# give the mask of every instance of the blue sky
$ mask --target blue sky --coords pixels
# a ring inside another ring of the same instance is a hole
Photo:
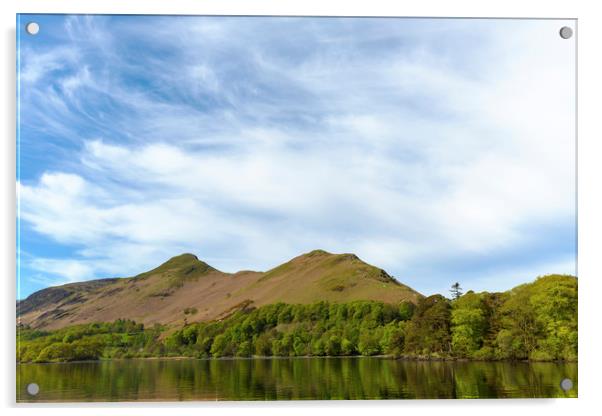
[[[423,293],[444,293],[455,280],[468,290],[504,290],[547,273],[575,273],[575,224],[574,73],[575,42],[558,37],[558,28],[573,21],[397,19],[21,15],[19,23],[19,147],[18,176],[20,261],[18,299],[50,285],[103,277],[130,276],[149,269],[182,252],[191,252],[223,271],[266,270],[315,247],[334,252],[352,252]],[[38,36],[25,35],[24,23],[33,19],[41,24]]]

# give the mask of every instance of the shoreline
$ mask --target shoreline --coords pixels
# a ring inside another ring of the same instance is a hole
[[[213,357],[201,358],[186,356],[164,356],[142,357],[118,358],[103,358],[96,360],[64,361],[38,362],[16,362],[17,365],[40,364],[62,364],[85,363],[93,363],[117,361],[129,361],[133,360],[148,361],[184,361],[188,360],[205,361],[234,361],[239,360],[243,361],[258,360],[275,360],[298,359],[337,359],[356,358],[360,359],[371,358],[387,359],[397,361],[436,362],[489,363],[503,362],[510,363],[552,363],[559,364],[578,363],[578,360],[538,360],[484,359],[454,358],[452,357],[424,357],[381,355],[366,356],[360,355],[338,356],[262,356],[240,357]]]

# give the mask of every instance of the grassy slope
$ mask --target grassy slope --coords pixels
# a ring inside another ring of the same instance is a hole
[[[577,277],[565,275],[547,275],[504,292],[469,292],[454,301],[445,300],[439,295],[422,298],[412,316],[407,310],[368,301],[339,303],[317,302],[303,305],[279,303],[237,313],[218,322],[206,322],[168,328],[144,328],[132,321],[72,326],[44,333],[33,329],[18,331],[18,362],[70,361],[85,359],[164,356],[216,357],[229,356],[275,355],[279,356],[366,355],[384,354],[420,358],[441,358],[521,360],[545,361],[577,359]],[[303,270],[347,262],[344,257],[333,258],[326,253],[316,252],[309,256],[302,256],[260,277],[258,283],[262,284],[291,271],[314,258]],[[375,278],[388,279],[378,271]]]
[[[46,289],[32,295],[18,304],[19,322],[35,327],[53,329],[80,323],[112,321],[119,318],[134,319],[147,325],[155,323],[178,324],[185,320],[192,321],[220,319],[250,303],[259,306],[276,302],[295,303],[308,303],[320,300],[339,302],[355,300],[376,300],[391,303],[397,303],[402,300],[418,301],[421,295],[396,281],[380,269],[365,263],[352,254],[331,254],[318,249],[295,258],[265,273],[246,271],[231,274],[220,272],[190,254],[184,254],[173,258],[155,269],[131,278],[113,279],[92,284],[87,282]],[[185,314],[185,309],[197,311],[193,314]]]
[[[308,303],[318,300],[322,300],[339,302],[357,300],[378,300],[390,303],[397,303],[402,300],[417,301],[420,295],[410,288],[399,283],[387,274],[383,270],[365,263],[353,254],[342,254],[334,255],[321,250],[316,250],[300,256],[263,274],[254,284],[241,290],[240,294],[253,293],[257,304],[263,304],[273,303],[274,299],[289,303]]]

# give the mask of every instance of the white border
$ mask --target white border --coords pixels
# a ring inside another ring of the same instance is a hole
[[[600,108],[602,63],[600,51],[602,36],[602,16],[594,1],[457,0],[397,1],[373,0],[368,1],[342,0],[144,0],[140,1],[108,0],[24,0],[18,1],[4,0],[0,2],[2,27],[1,96],[0,104],[3,132],[0,151],[0,206],[1,214],[0,264],[2,268],[2,336],[0,361],[2,405],[9,408],[5,414],[27,414],[42,412],[48,415],[164,414],[166,410],[174,408],[180,414],[218,413],[223,414],[295,414],[343,412],[350,415],[363,414],[370,409],[385,413],[456,414],[490,415],[531,412],[555,415],[599,413],[602,393],[598,391],[601,365],[598,351],[602,350],[601,329],[597,319],[601,314],[598,299],[602,296],[601,237],[602,200],[600,190],[602,155],[601,112]],[[337,15],[358,16],[501,17],[579,18],[579,112],[578,116],[579,134],[579,276],[580,280],[579,301],[580,346],[579,355],[579,400],[456,400],[373,402],[313,402],[142,404],[120,404],[77,406],[15,407],[14,358],[15,238],[15,17],[15,13],[113,13],[136,14]]]

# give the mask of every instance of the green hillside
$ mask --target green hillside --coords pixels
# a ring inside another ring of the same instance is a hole
[[[21,362],[38,362],[127,357],[184,356],[192,357],[305,356],[374,355],[385,354],[398,357],[421,358],[511,360],[524,359],[539,361],[577,359],[577,303],[578,281],[575,277],[563,275],[549,275],[500,293],[475,293],[471,291],[452,301],[439,294],[420,298],[417,304],[407,301],[388,303],[376,301],[328,302],[322,301],[305,304],[276,303],[256,308],[249,303],[222,320],[187,322],[174,330],[157,324],[149,327],[128,320],[78,325],[54,331],[45,331],[24,327],[20,328],[17,341],[17,360]],[[294,258],[293,263],[266,273],[265,281],[292,271],[298,265]],[[366,278],[387,279],[377,275]],[[337,263],[343,260],[323,259]],[[324,267],[322,260],[315,267]]]
[[[242,289],[236,294],[243,294],[256,292],[262,294],[258,304],[270,304],[275,302],[296,303],[309,303],[319,300],[338,302],[347,302],[357,300],[376,300],[388,303],[396,303],[402,300],[416,302],[421,296],[411,288],[397,281],[381,269],[366,263],[353,254],[332,254],[322,250],[314,250],[293,259],[264,273],[254,284]]]
[[[257,307],[281,302],[291,304],[309,304],[317,301],[346,302],[361,300],[377,301],[394,304],[404,301],[416,303],[422,295],[388,275],[384,270],[366,263],[353,254],[334,254],[314,249],[266,272],[241,271],[233,274],[219,271],[191,254],[183,254],[170,259],[154,269],[129,278],[107,279],[72,284],[44,289],[17,303],[17,323],[40,329],[57,329],[78,324],[114,321],[118,319],[130,319],[148,326],[158,324],[178,327],[188,321],[206,321],[222,319],[248,306]]]

